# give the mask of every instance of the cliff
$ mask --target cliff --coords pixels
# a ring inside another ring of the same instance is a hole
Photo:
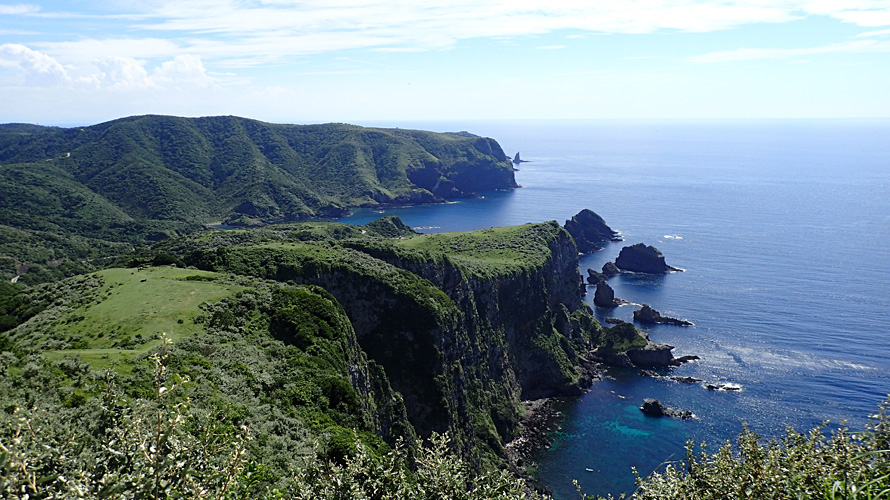
[[[342,304],[355,330],[357,340],[369,359],[382,367],[394,389],[404,397],[408,419],[421,437],[449,429],[467,454],[502,455],[504,443],[515,437],[521,415],[521,400],[580,393],[591,381],[596,371],[588,353],[612,331],[600,327],[580,297],[577,248],[569,234],[555,222],[459,233],[417,235],[396,239],[362,236],[342,224],[314,224],[316,238],[326,233],[327,241],[281,241],[298,237],[281,228],[244,233],[250,241],[240,245],[215,245],[205,237],[192,248],[167,246],[198,267],[321,286]],[[224,232],[209,235],[231,240],[235,235]]]

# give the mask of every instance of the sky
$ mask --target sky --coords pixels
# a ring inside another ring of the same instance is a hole
[[[21,122],[71,126],[88,125],[131,115],[160,114],[183,116],[235,115],[280,123],[446,120],[569,119],[890,118],[890,0],[584,0],[424,0],[402,1],[354,0],[63,0],[25,2],[0,2],[0,123]]]

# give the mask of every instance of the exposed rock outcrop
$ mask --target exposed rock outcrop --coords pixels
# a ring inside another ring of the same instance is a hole
[[[658,249],[653,246],[648,246],[642,243],[638,243],[633,245],[622,248],[618,257],[615,262],[616,267],[624,271],[652,274],[662,274],[670,272],[681,271],[681,269],[670,266],[666,264],[664,255]]]
[[[612,241],[622,241],[619,233],[613,230],[605,223],[604,219],[589,209],[584,209],[569,220],[565,222],[564,227],[572,235],[580,253],[588,253],[601,250],[601,243]]]
[[[640,367],[659,367],[676,366],[675,359],[672,354],[673,346],[662,344],[656,344],[651,342],[644,347],[635,347],[627,350],[627,355],[633,365]]]
[[[634,311],[633,316],[635,321],[646,324],[662,324],[680,326],[693,326],[693,323],[686,320],[663,316],[659,312],[648,305],[644,304],[641,310]]]
[[[606,281],[601,281],[597,284],[593,302],[596,306],[609,308],[612,307],[617,307],[624,302],[615,298],[614,291]]]
[[[646,398],[640,408],[643,413],[649,416],[657,417],[661,417],[665,416],[683,419],[689,419],[694,418],[694,414],[691,411],[672,408],[666,406],[656,399],[650,398]]]
[[[654,343],[650,341],[644,346],[632,347],[622,352],[606,347],[600,347],[592,351],[592,358],[608,366],[649,368],[663,368],[677,366],[693,359],[698,359],[698,356],[686,356],[675,359],[672,354],[673,346]]]
[[[615,264],[614,262],[610,261],[604,264],[602,268],[602,272],[606,277],[606,279],[619,275],[621,271]]]
[[[587,279],[587,283],[591,285],[596,285],[602,281],[606,281],[608,278],[605,274],[595,271],[592,268],[587,270],[588,275]]]

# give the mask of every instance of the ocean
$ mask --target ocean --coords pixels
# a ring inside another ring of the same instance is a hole
[[[482,193],[485,197],[448,204],[385,210],[424,232],[457,231],[552,220],[563,222],[585,207],[595,211],[626,238],[580,260],[582,275],[616,257],[622,246],[642,242],[662,250],[668,264],[686,271],[662,276],[619,276],[609,281],[619,299],[650,305],[664,314],[693,321],[693,328],[659,325],[645,328],[653,341],[675,346],[674,355],[699,355],[701,359],[663,373],[705,380],[692,384],[639,376],[637,370],[613,369],[584,396],[559,402],[560,427],[552,433],[553,446],[533,457],[535,477],[560,500],[577,499],[573,478],[590,494],[633,493],[635,468],[642,475],[684,458],[684,442],[708,443],[712,448],[735,437],[745,425],[765,437],[782,436],[787,425],[803,431],[827,422],[827,430],[844,423],[852,430],[861,429],[890,390],[890,120],[656,121],[563,121],[365,124],[469,132],[496,138],[510,157],[519,150],[524,161],[515,176],[522,189]],[[695,420],[646,418],[637,408],[647,396],[695,414]],[[597,318],[616,317],[631,322],[634,305],[596,311]],[[384,214],[369,210],[356,212],[347,222],[364,223]],[[703,384],[717,382],[738,387],[738,391],[709,391]]]

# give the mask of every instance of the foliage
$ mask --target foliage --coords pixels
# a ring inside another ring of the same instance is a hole
[[[189,401],[177,394],[188,380],[168,373],[166,365],[168,339],[164,339],[161,349],[154,356],[154,399],[136,401],[130,404],[111,386],[97,409],[99,424],[93,433],[59,417],[51,408],[25,409],[16,408],[0,414],[0,496],[11,499],[70,498],[161,499],[176,498],[240,498],[250,490],[249,477],[242,461],[248,437],[246,429],[237,430],[218,427],[213,420],[193,413]]]
[[[542,497],[527,491],[524,481],[516,478],[507,471],[492,471],[475,474],[464,460],[453,454],[448,435],[433,435],[427,446],[421,448],[413,465],[416,471],[412,474],[409,468],[412,464],[405,448],[401,446],[379,458],[371,455],[360,445],[354,457],[349,459],[342,465],[321,461],[313,461],[298,472],[285,497],[297,499],[338,500],[366,499],[371,500],[397,500],[406,499],[429,500],[491,500],[534,499]]]
[[[826,436],[823,428],[817,428],[804,435],[789,428],[783,437],[764,441],[755,433],[745,428],[733,444],[728,442],[712,453],[703,445],[697,454],[692,443],[687,443],[686,463],[668,464],[664,471],[654,473],[646,478],[638,478],[638,488],[632,497],[641,500],[682,499],[697,500],[720,499],[805,499],[844,500],[890,498],[890,418],[887,413],[889,401],[883,404],[863,433],[853,436],[843,427]]]
[[[632,347],[642,347],[646,345],[648,341],[632,323],[622,322],[610,328],[600,328],[597,332],[597,336],[594,340],[596,345],[604,347],[620,352],[626,351]]]
[[[255,438],[245,425],[235,425],[217,412],[202,412],[186,395],[191,379],[171,373],[168,365],[171,360],[170,341],[165,336],[158,351],[149,358],[153,362],[151,392],[146,399],[128,399],[117,389],[112,372],[103,372],[97,380],[107,389],[84,408],[95,417],[85,421],[45,406],[30,408],[11,407],[0,413],[0,497],[14,499],[70,499],[95,498],[148,499],[196,498],[393,499],[407,498],[468,500],[538,498],[526,495],[524,483],[505,471],[472,474],[469,464],[454,454],[447,436],[432,436],[429,446],[417,450],[401,445],[381,455],[360,441],[343,441],[354,452],[334,458],[322,453],[298,463],[290,478],[272,485],[269,467],[248,451]]]

